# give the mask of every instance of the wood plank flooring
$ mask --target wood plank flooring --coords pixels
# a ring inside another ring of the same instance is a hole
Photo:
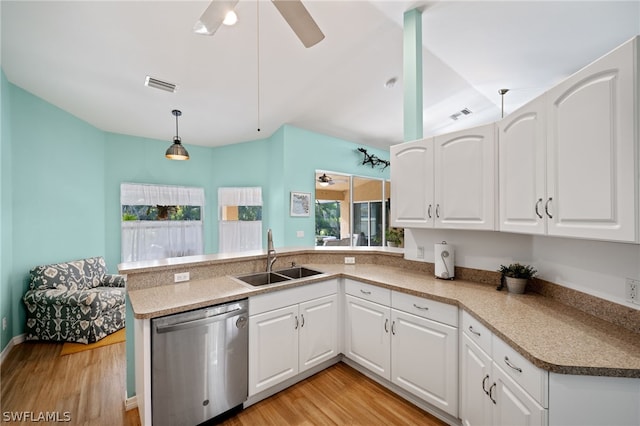
[[[137,409],[124,411],[125,381],[125,344],[121,343],[65,356],[59,356],[62,344],[25,342],[14,347],[3,363],[0,372],[1,389],[0,414],[29,412],[34,416],[44,413],[57,412],[61,420],[68,412],[69,422],[59,423],[41,421],[37,424],[60,424],[98,426],[140,426]],[[399,397],[345,364],[339,363],[282,392],[250,407],[224,422],[224,426],[293,425],[414,425],[440,426],[444,423]],[[6,423],[13,425],[33,425],[32,420]]]

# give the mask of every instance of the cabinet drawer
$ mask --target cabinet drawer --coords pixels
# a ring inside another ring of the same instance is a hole
[[[395,309],[399,310],[456,327],[458,326],[458,309],[456,306],[396,291],[392,291],[391,298],[392,299],[391,306]]]
[[[464,333],[482,349],[488,354],[492,354],[491,346],[492,334],[490,330],[473,317],[467,312],[463,310],[462,317],[462,328]]]
[[[391,290],[349,279],[345,279],[345,293],[386,306],[390,306],[391,302]]]
[[[545,408],[548,408],[548,373],[545,371],[535,366],[503,341],[494,335],[492,339],[493,355],[494,363],[498,366],[540,404]]]

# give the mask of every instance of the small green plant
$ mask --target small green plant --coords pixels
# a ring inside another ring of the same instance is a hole
[[[402,240],[404,236],[404,229],[402,228],[397,228],[389,227],[391,228],[387,229],[385,233],[386,241],[389,242],[397,244],[401,244]]]
[[[497,290],[501,290],[505,284],[505,277],[516,278],[530,279],[534,278],[537,273],[536,269],[529,265],[523,265],[519,263],[513,263],[506,266],[501,264],[498,270],[501,274],[501,279],[500,284],[497,288]]]
[[[513,263],[507,266],[503,265],[502,264],[498,270],[503,276],[514,278],[521,278],[530,279],[536,276],[537,270],[529,265],[523,265],[519,263]]]

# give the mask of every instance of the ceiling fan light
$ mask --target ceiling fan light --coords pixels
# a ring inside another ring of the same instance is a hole
[[[237,23],[238,19],[237,15],[234,10],[231,10],[227,12],[223,21],[223,24],[229,26],[235,25]]]
[[[325,187],[329,186],[329,182],[320,182],[319,185],[323,187]]]

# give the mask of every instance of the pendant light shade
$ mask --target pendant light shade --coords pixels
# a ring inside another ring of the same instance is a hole
[[[180,110],[172,110],[172,114],[176,117],[176,135],[173,139],[173,143],[167,150],[165,155],[167,159],[176,160],[189,160],[189,155],[187,151],[181,143],[181,139],[178,134],[178,117],[182,114]]]

